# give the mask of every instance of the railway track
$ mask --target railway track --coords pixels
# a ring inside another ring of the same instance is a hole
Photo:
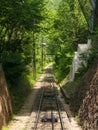
[[[54,78],[54,76],[52,72],[51,68],[49,68],[45,70],[44,75],[45,75],[44,77],[43,84],[41,88],[38,96],[37,96],[35,105],[32,111],[32,112],[29,123],[27,130],[72,130],[69,126],[69,124],[66,112],[65,111],[61,102],[60,101],[60,96],[58,92],[58,88],[57,90],[56,85]]]

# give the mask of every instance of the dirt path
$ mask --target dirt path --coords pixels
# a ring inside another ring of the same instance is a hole
[[[17,114],[17,116],[12,120],[8,126],[8,130],[27,130],[26,128],[29,121],[30,116],[31,114],[32,108],[34,105],[35,99],[38,94],[39,91],[41,86],[42,86],[43,82],[44,74],[42,74],[42,75],[38,81],[36,83],[31,93],[28,97],[26,102],[21,110],[19,114]],[[64,108],[65,108],[69,118],[70,124],[72,129],[70,130],[82,130],[81,128],[76,121],[75,121],[73,116],[72,115],[68,105],[67,104],[66,105],[62,99],[62,103],[64,103]]]
[[[20,114],[16,114],[18,115],[12,120],[8,126],[8,130],[25,130],[26,127],[29,120],[30,115],[31,113],[32,107],[33,107],[36,96],[37,95],[42,84],[42,79],[43,81],[44,73],[36,83],[33,89],[27,99],[26,102],[19,113]]]

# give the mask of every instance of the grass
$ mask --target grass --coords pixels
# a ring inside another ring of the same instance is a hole
[[[79,124],[79,118],[77,114],[74,118]]]
[[[14,114],[17,114],[20,110],[24,104],[25,101],[28,95],[30,94],[31,90],[33,87],[35,83],[38,78],[40,75],[40,73],[37,73],[36,76],[36,80],[34,78],[34,74],[33,76],[32,70],[24,72],[23,73],[23,74],[19,77],[16,79],[14,83],[10,83],[8,82],[9,89],[12,103],[13,109]],[[40,71],[39,69],[38,71]]]
[[[63,73],[65,72],[61,70],[60,71],[58,67],[53,67],[55,75],[56,78],[58,83],[60,83],[64,80],[65,80],[68,74],[67,72]]]
[[[10,130],[7,128],[9,127],[3,126],[2,130]]]
[[[68,93],[70,97],[73,97],[74,94],[77,86],[79,83],[82,77],[85,73],[87,70],[88,69],[84,66],[79,69],[79,73],[76,74],[74,81],[70,82],[67,82],[68,76],[69,76],[69,72],[65,70],[65,71],[59,69],[58,66],[55,65],[54,67],[54,71],[56,78],[58,84],[62,84],[60,85],[65,88]]]
[[[80,82],[82,77],[84,74],[86,70],[85,68],[81,68],[79,71],[81,72],[77,74],[76,75],[74,81],[70,82],[67,82],[67,81],[69,74],[67,72],[63,73],[65,72],[60,72],[62,71],[56,68],[54,68],[55,75],[59,85],[60,83],[62,88],[63,87],[67,92],[70,98],[71,99],[67,99],[65,96],[65,101],[66,103],[71,105],[71,109],[72,111],[74,106],[72,104],[74,95],[76,91],[77,87],[77,86]],[[76,112],[73,111],[73,115],[74,115],[76,120],[78,121],[79,120]]]
[[[17,116],[16,115],[20,110],[24,104],[26,99],[27,99],[27,97],[30,93],[36,81],[40,76],[42,73],[41,67],[40,66],[38,70],[37,68],[36,80],[35,81],[34,76],[32,72],[32,70],[30,67],[29,71],[24,71],[21,76],[20,76],[16,79],[12,83],[7,80],[7,82],[9,90],[12,103],[13,111],[12,119],[13,119]],[[7,126],[3,126],[2,130],[9,130]]]
[[[17,76],[17,79],[15,79],[14,83],[8,82],[8,85],[10,93],[12,103],[13,109],[14,114],[17,114],[20,110],[24,104],[25,101],[28,95],[30,94],[31,90],[33,87],[36,81],[40,76],[42,74],[42,70],[41,66],[37,66],[36,73],[36,80],[34,77],[33,71],[31,67],[27,66],[27,71],[24,71],[20,77]],[[45,65],[47,65],[46,63]]]
[[[62,86],[66,89],[66,90],[70,96],[71,97],[73,97],[77,86],[79,84],[81,77],[77,77],[76,79],[75,77],[75,80],[71,82],[69,82]]]

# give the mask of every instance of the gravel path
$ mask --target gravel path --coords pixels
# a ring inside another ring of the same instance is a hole
[[[10,123],[8,126],[8,130],[25,130],[30,117],[31,111],[34,104],[34,103],[36,96],[37,95],[42,84],[42,79],[43,81],[44,73],[36,83],[33,89],[27,99],[26,102],[21,110],[17,115]]]
[[[28,97],[26,102],[21,110],[17,115],[10,123],[8,126],[8,130],[26,130],[27,125],[29,121],[32,109],[32,108],[34,105],[35,99],[39,91],[39,90],[43,83],[44,74],[42,74],[42,75],[38,81],[36,83],[32,91],[31,92],[31,93]],[[65,108],[68,115],[70,121],[70,125],[72,129],[70,130],[82,130],[81,128],[76,121],[75,121],[73,116],[72,115],[68,105],[64,103],[63,99],[62,101],[64,104],[64,108]]]

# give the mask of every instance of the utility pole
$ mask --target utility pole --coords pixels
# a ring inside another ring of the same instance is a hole
[[[44,63],[43,62],[44,62],[44,58],[43,49],[43,44],[42,46],[42,72],[43,70]]]
[[[42,51],[42,55],[41,53],[42,57],[42,70],[43,72],[44,62],[44,48],[46,45],[46,43],[41,43]]]
[[[95,2],[95,18],[94,27],[98,27],[98,0],[94,0]]]
[[[36,79],[36,47],[35,42],[34,31],[33,34],[33,71],[34,79]]]
[[[95,23],[96,19],[96,15],[95,17],[96,13],[95,15],[96,7],[96,1],[98,4],[98,0],[97,1],[95,0],[90,0],[91,6],[91,14],[89,24],[89,30],[91,34],[91,36],[94,30]]]
[[[90,46],[91,46],[93,38],[93,36],[95,29],[98,24],[98,8],[97,10],[98,6],[98,0],[90,0],[91,8],[91,12],[89,22],[89,33],[90,31],[89,35],[88,42]]]
[[[84,8],[85,4],[83,4],[82,0],[78,0],[79,4],[85,18],[88,25],[89,30],[90,34],[90,39],[92,36],[92,32],[93,34],[95,24],[96,22],[95,23],[96,19],[96,13],[97,15],[98,16],[98,8],[97,10],[98,6],[98,0],[90,0],[86,2],[90,2],[91,7],[91,11],[89,19],[88,19]],[[98,19],[98,18],[97,17],[97,19]],[[97,20],[97,22],[98,22],[98,21]],[[97,11],[97,12],[96,12],[96,11]]]

